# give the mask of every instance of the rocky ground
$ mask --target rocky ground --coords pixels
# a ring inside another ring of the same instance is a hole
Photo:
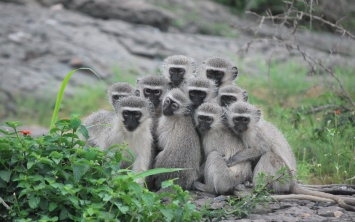
[[[262,74],[256,64],[266,63],[271,59],[276,62],[294,61],[304,66],[308,66],[299,50],[288,46],[297,44],[305,52],[322,61],[328,66],[340,65],[355,68],[355,43],[346,37],[341,38],[332,34],[314,33],[303,31],[290,36],[290,30],[274,25],[265,23],[261,26],[257,17],[241,18],[231,15],[228,9],[212,2],[202,0],[190,1],[167,0],[163,6],[154,0],[125,1],[118,0],[0,0],[0,123],[10,115],[16,115],[17,106],[16,99],[55,100],[59,86],[66,74],[73,69],[80,67],[89,67],[96,71],[107,85],[114,74],[113,67],[118,67],[124,73],[139,75],[157,72],[160,64],[164,57],[174,54],[183,54],[196,58],[199,62],[210,56],[227,56],[238,62],[242,75],[253,77]],[[331,203],[319,203],[308,201],[290,201],[271,202],[267,207],[259,207],[243,221],[355,221],[355,213],[346,211]],[[80,71],[72,77],[66,90],[66,96],[72,96],[75,90],[83,86],[99,84],[99,79],[87,71]],[[192,192],[196,204],[200,207],[207,204],[214,208],[226,207],[226,201],[204,193]],[[215,31],[211,29],[206,29],[205,24],[222,24],[228,24],[230,37],[212,35]],[[48,129],[37,126],[26,126],[21,129],[31,130],[34,136],[46,133]],[[187,16],[186,12],[191,12],[197,20],[178,25],[178,21]],[[232,221],[238,218],[228,217],[223,221]],[[167,6],[174,9],[168,11]]]
[[[355,221],[355,212],[345,210],[334,203],[326,202],[315,202],[307,200],[286,199],[281,201],[272,201],[262,205],[258,205],[247,217],[243,218],[237,217],[234,215],[226,213],[223,217],[219,218],[209,219],[207,221],[228,221],[253,222],[251,221],[260,222],[277,221],[284,222],[282,221],[293,222],[311,222],[342,221]],[[225,196],[215,196],[210,194],[197,191],[191,191],[191,194],[194,198],[194,202],[199,209],[206,207],[211,210],[223,208],[225,212],[230,212],[234,209],[228,205]],[[340,190],[350,195],[346,195],[346,197],[351,197],[355,198],[355,186],[339,185],[331,185],[329,190],[322,188],[318,190],[325,191],[333,190],[333,193]]]

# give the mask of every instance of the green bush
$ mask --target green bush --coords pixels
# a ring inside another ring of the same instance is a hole
[[[188,192],[183,190],[171,181],[164,182],[163,187],[170,187],[171,192],[154,193],[136,183],[135,179],[160,172],[168,172],[161,169],[155,169],[136,175],[129,170],[120,168],[120,163],[123,158],[121,148],[113,147],[104,152],[92,147],[84,148],[85,142],[79,139],[78,133],[87,138],[87,130],[81,123],[80,119],[74,117],[70,119],[58,121],[48,134],[37,138],[32,138],[27,131],[17,131],[18,122],[6,122],[2,125],[12,128],[13,132],[1,130],[0,139],[0,189],[1,197],[10,209],[1,206],[0,215],[1,221],[130,221],[197,221],[201,218],[200,214],[190,202]],[[163,198],[173,200],[166,204],[160,203]]]

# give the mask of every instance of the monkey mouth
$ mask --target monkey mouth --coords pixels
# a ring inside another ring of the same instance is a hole
[[[233,131],[234,131],[236,135],[240,136],[244,131],[240,129],[235,129],[234,127]]]
[[[127,131],[132,132],[137,128],[136,126],[126,125],[124,125]]]

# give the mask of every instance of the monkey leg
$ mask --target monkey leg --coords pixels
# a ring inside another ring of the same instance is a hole
[[[207,157],[204,173],[205,179],[205,187],[206,191],[211,193],[218,194],[223,194],[231,192],[235,186],[244,181],[244,180],[236,177],[236,173],[243,172],[236,169],[234,171],[230,170],[226,163],[224,157],[223,159],[222,154],[216,151],[212,151]],[[244,171],[243,174],[244,176]]]
[[[278,156],[271,152],[268,152],[263,155],[262,155],[260,159],[255,167],[253,174],[253,182],[254,186],[256,184],[256,180],[260,172],[261,173],[265,173],[266,175],[275,176],[277,177],[277,171],[286,166],[282,160]],[[287,193],[291,191],[291,186],[292,180],[290,181],[284,182],[282,183],[278,181],[266,181],[264,182],[269,183],[268,188],[273,190],[276,193]]]

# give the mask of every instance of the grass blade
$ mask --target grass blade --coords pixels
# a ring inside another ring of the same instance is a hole
[[[60,89],[58,93],[55,106],[52,117],[50,127],[50,129],[53,129],[55,124],[56,123],[58,118],[58,114],[62,100],[65,88],[69,80],[74,73],[79,70],[88,70],[92,72],[97,76],[100,78],[92,69],[88,68],[80,68],[78,69],[72,70],[72,71],[68,73],[62,82]]]

